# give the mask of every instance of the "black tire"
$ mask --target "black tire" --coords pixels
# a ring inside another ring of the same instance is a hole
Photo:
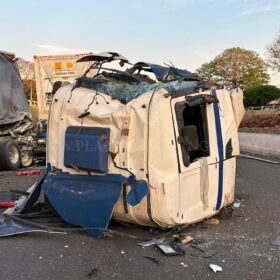
[[[0,142],[0,165],[1,169],[8,170],[16,170],[20,167],[21,161],[21,151],[19,146],[17,142],[13,140],[9,139],[1,141]]]

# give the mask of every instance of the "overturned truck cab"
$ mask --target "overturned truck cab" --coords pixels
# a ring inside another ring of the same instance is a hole
[[[158,226],[164,228],[193,223],[214,215],[233,202],[235,190],[236,157],[239,153],[239,147],[237,130],[244,113],[243,94],[240,89],[228,91],[188,71],[141,62],[135,64],[125,71],[116,70],[105,67],[105,63],[119,61],[122,67],[128,62],[126,58],[116,53],[103,53],[84,57],[79,61],[93,61],[91,68],[98,72],[92,77],[87,76],[88,71],[73,84],[65,86],[58,90],[52,102],[48,125],[47,150],[47,160],[50,170],[40,185],[48,204],[68,223],[85,228],[93,237],[101,237],[111,219],[147,226]]]

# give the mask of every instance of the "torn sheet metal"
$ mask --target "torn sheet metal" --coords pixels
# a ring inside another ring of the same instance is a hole
[[[55,231],[40,227],[33,224],[34,223],[31,224],[27,222],[25,223],[22,219],[21,221],[13,219],[12,217],[5,220],[3,214],[4,213],[0,213],[0,237],[5,237],[9,236],[16,235],[33,232],[55,233],[62,234],[66,234],[65,232],[59,231]]]
[[[51,205],[58,213],[65,222],[85,228],[90,235],[97,238],[102,236],[103,233],[106,229],[111,218],[113,209],[120,196],[122,189],[122,185],[127,179],[126,177],[116,174],[110,174],[103,176],[95,176],[73,175],[66,173],[58,173],[60,174],[47,176],[45,181],[42,186],[43,191]]]
[[[156,243],[156,245],[160,250],[163,253],[168,256],[183,255],[185,255],[185,251],[177,244],[175,242],[171,241],[172,242],[162,243]]]
[[[135,64],[134,65],[134,66],[128,70],[130,73],[134,73],[134,72],[143,70],[145,71],[154,73],[158,81],[167,81],[180,79],[193,80],[201,81],[203,79],[202,78],[198,76],[198,75],[187,70],[184,70],[173,67],[167,67],[159,65],[143,62],[139,62]]]
[[[137,181],[134,176],[130,176],[127,181],[127,183],[131,185],[132,187],[128,194],[127,193],[126,199],[127,203],[132,206],[135,206],[139,204],[143,198],[147,195],[148,191],[148,186],[146,181],[142,180]]]

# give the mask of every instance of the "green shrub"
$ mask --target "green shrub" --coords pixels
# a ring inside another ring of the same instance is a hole
[[[273,100],[278,99],[280,98],[280,89],[275,86],[269,85],[266,85],[262,86],[254,86],[247,88],[244,92],[244,103],[245,107],[254,106],[263,106],[267,104],[269,102]]]

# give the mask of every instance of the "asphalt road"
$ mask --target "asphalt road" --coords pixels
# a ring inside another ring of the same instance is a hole
[[[71,232],[66,235],[35,233],[0,239],[1,248],[0,261],[0,279],[131,279],[226,279],[230,280],[243,279],[280,279],[280,246],[273,246],[269,243],[280,234],[280,202],[279,198],[280,190],[280,166],[247,159],[238,159],[236,198],[241,199],[241,206],[236,209],[232,218],[220,219],[219,225],[207,225],[197,224],[186,229],[186,233],[197,239],[203,239],[207,242],[202,245],[206,252],[218,251],[216,255],[210,258],[194,257],[190,255],[200,253],[189,245],[183,246],[186,252],[185,256],[175,256],[169,257],[162,255],[155,247],[143,248],[136,245],[138,239],[151,238],[163,232],[155,233],[146,228],[136,227],[129,228],[115,223],[109,226],[112,230],[136,236],[136,239],[117,234],[97,240],[92,238],[83,232]],[[35,180],[37,176],[23,177],[16,177],[11,173],[0,172],[0,190],[2,194],[10,188],[25,189]],[[215,273],[209,269],[209,264],[216,264],[222,267],[223,271]],[[144,255],[156,258],[159,264],[143,257]],[[91,277],[87,274],[94,270]],[[182,267],[181,263],[185,263],[186,267]]]

